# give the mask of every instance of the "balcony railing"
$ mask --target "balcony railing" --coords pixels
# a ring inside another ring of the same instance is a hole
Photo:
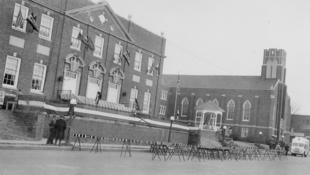
[[[133,112],[131,108],[129,108],[122,104],[114,103],[103,100],[99,100],[98,104],[95,103],[97,102],[93,99],[88,98],[84,96],[78,96],[70,92],[72,91],[68,90],[61,90],[59,91],[58,92],[58,98],[62,100],[68,101],[73,98],[75,98],[76,99],[78,104],[86,105],[94,107],[96,107],[113,110],[127,112]]]

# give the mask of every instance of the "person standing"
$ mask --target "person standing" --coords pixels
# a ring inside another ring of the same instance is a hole
[[[53,116],[51,122],[49,124],[49,136],[47,140],[47,144],[53,144],[53,140],[55,139],[56,134],[55,123],[56,125],[56,120],[55,116]]]
[[[96,105],[97,106],[99,102],[99,101],[101,98],[101,93],[98,91],[95,99]]]
[[[55,143],[56,145],[58,140],[59,143],[58,144],[60,147],[61,142],[64,138],[64,134],[66,127],[66,123],[63,116],[62,116],[57,120],[56,121],[55,127],[56,131],[56,138]]]

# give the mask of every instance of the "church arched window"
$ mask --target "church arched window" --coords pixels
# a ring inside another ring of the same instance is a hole
[[[219,103],[217,99],[216,98],[213,100],[213,104],[214,102],[218,107],[219,105]]]
[[[235,108],[235,104],[234,100],[231,99],[227,104],[227,120],[233,120],[234,112]]]
[[[243,121],[249,121],[250,119],[251,108],[251,104],[248,100],[244,102],[243,105]]]
[[[196,102],[196,106],[198,106],[203,103],[203,99],[202,98],[198,98]]]
[[[185,96],[182,100],[181,105],[181,116],[183,117],[187,116],[189,107],[189,102],[187,98]]]

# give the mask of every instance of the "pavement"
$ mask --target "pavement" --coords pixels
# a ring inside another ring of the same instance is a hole
[[[46,143],[46,139],[39,140],[37,141],[17,140],[1,140],[0,138],[0,150],[64,150],[71,151],[72,149],[73,142],[67,145],[63,143],[60,146],[56,145],[47,145]],[[99,145],[103,151],[120,151],[124,145],[120,144],[110,144],[102,143]],[[149,150],[149,146],[133,145],[131,145],[131,151],[135,151],[146,152]],[[94,143],[81,143],[81,150],[83,151],[87,151],[91,150],[94,145]],[[74,149],[78,151],[78,148]]]

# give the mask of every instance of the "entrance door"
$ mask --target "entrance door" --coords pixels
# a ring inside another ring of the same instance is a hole
[[[77,95],[78,95],[79,90],[80,74],[79,72],[75,73],[76,72],[72,72],[68,70],[65,70],[63,84],[62,90],[63,90],[65,94],[67,90],[68,91],[71,91],[72,94]]]
[[[96,99],[97,93],[100,92],[101,92],[101,80],[96,78],[90,77],[89,75],[88,80],[87,89],[86,96],[87,98]]]
[[[112,83],[114,82],[109,82],[108,93],[107,97],[107,101],[115,103],[118,103],[119,101],[120,85],[118,84]]]

